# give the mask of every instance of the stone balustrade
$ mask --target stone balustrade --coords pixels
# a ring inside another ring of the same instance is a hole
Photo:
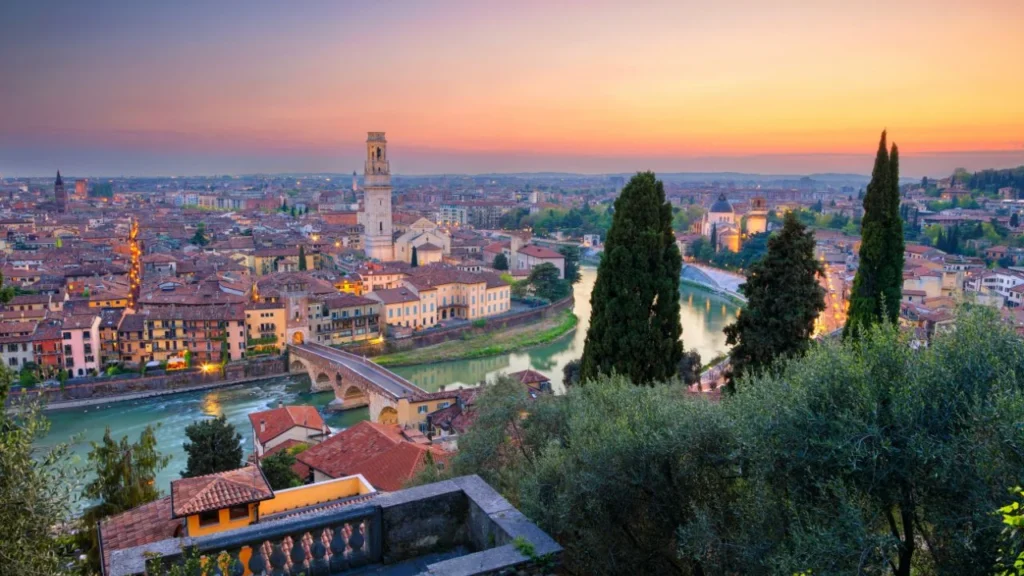
[[[192,538],[176,538],[111,553],[109,576],[143,575],[158,562],[166,566],[181,562],[186,551],[195,550],[208,559],[218,558],[215,574],[235,576],[246,574],[284,576],[338,575],[380,567],[375,573],[401,573],[456,576],[503,574],[535,567],[545,570],[557,563],[562,548],[477,476],[467,476],[381,495],[363,503],[294,514],[221,533]]]

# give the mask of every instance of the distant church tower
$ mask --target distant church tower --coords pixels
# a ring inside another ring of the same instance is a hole
[[[369,132],[367,140],[367,158],[364,169],[364,197],[363,216],[364,234],[363,245],[367,257],[383,261],[394,261],[392,226],[392,190],[385,132]]]
[[[54,194],[58,212],[62,213],[66,212],[67,204],[67,197],[63,181],[58,169],[54,187]]]

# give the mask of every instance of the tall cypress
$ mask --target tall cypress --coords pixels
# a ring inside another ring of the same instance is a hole
[[[880,322],[884,318],[893,323],[897,321],[902,288],[903,249],[902,221],[899,216],[898,148],[893,146],[891,156],[887,151],[886,134],[883,130],[871,178],[864,197],[860,257],[860,262],[851,293],[848,319],[843,335],[856,337],[861,329]]]
[[[675,375],[683,352],[679,304],[679,282],[682,261],[673,234],[671,205],[666,202],[663,185],[651,171],[635,174],[615,202],[612,223],[606,238],[604,254],[598,269],[598,276],[591,297],[592,314],[582,358],[581,381],[593,380],[602,374],[617,373],[628,377],[636,384],[648,384],[669,379]]]
[[[305,255],[304,245],[300,244],[298,248],[298,270],[303,271],[307,270],[306,256]]]
[[[725,328],[727,343],[734,346],[730,354],[732,371],[729,384],[731,390],[734,379],[744,374],[760,372],[770,367],[777,358],[801,356],[809,346],[816,318],[825,308],[825,292],[818,279],[824,275],[823,265],[814,257],[815,235],[802,224],[793,212],[787,212],[781,231],[769,238],[765,257],[749,268],[746,281],[740,288],[748,301],[737,321]]]

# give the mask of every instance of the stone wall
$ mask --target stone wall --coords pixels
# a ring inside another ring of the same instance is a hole
[[[8,404],[23,397],[43,399],[47,404],[104,398],[115,399],[119,396],[152,392],[165,392],[205,386],[216,383],[264,377],[288,373],[282,356],[263,358],[228,364],[223,375],[218,371],[204,373],[198,370],[175,372],[154,376],[130,378],[115,378],[80,384],[68,384],[62,389],[58,387],[36,388],[9,394],[7,400]]]
[[[486,326],[476,327],[470,323],[463,325],[416,332],[410,338],[388,339],[382,342],[342,348],[354,354],[370,357],[434,345],[448,341],[462,339],[464,334],[473,336],[538,322],[556,315],[564,310],[572,310],[574,303],[573,295],[551,304],[496,318],[487,319]]]

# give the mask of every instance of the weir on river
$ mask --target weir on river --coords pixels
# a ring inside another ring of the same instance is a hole
[[[252,451],[252,433],[248,418],[249,413],[276,406],[279,401],[289,404],[312,404],[322,409],[336,397],[334,391],[310,393],[310,380],[304,375],[292,374],[270,380],[227,388],[104,405],[90,408],[47,413],[52,429],[43,444],[65,441],[74,434],[81,435],[73,451],[83,459],[89,450],[88,442],[100,440],[107,425],[116,439],[127,434],[134,441],[146,425],[161,423],[156,435],[159,449],[172,457],[170,464],[157,476],[157,486],[165,490],[171,480],[177,478],[186,464],[182,447],[185,426],[202,417],[225,415],[242,436],[244,455]],[[548,375],[556,392],[563,391],[562,369],[568,362],[581,356],[590,316],[590,293],[596,279],[596,268],[583,267],[581,280],[575,287],[574,313],[580,318],[575,332],[553,342],[521,351],[490,357],[422,365],[390,368],[393,372],[427,391],[437,391],[443,386],[474,384],[499,374],[532,369]],[[681,291],[681,316],[685,349],[697,348],[704,362],[728,350],[722,329],[736,318],[738,307],[729,300],[700,289],[684,286]],[[347,427],[361,420],[369,419],[369,411],[364,408],[339,413],[325,413],[325,422],[334,429]]]

